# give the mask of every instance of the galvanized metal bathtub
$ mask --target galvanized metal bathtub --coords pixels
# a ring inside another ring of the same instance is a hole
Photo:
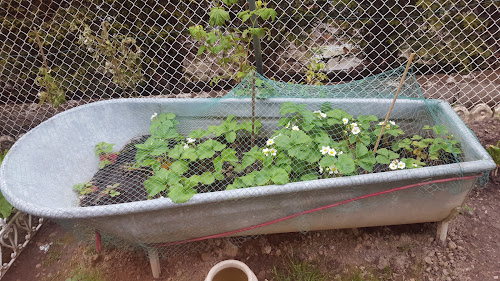
[[[178,116],[183,132],[220,122],[221,117],[233,114],[242,119],[248,119],[252,112],[249,99],[124,99],[96,102],[63,112],[46,121],[22,137],[10,150],[0,169],[0,187],[5,197],[17,209],[37,216],[90,226],[121,238],[142,243],[164,243],[220,234],[239,235],[290,232],[301,230],[317,230],[445,221],[456,208],[462,205],[475,180],[475,176],[494,168],[495,164],[470,131],[447,103],[436,100],[398,100],[390,118],[395,120],[415,117],[433,122],[433,117],[444,124],[461,144],[464,153],[460,163],[414,169],[294,183],[278,186],[267,186],[227,191],[198,194],[186,203],[177,204],[165,198],[130,203],[82,208],[78,206],[78,196],[71,188],[74,184],[90,180],[98,168],[98,159],[94,155],[94,145],[101,141],[115,143],[118,149],[135,136],[147,134],[151,115],[162,112],[173,112]],[[374,114],[382,118],[388,110],[391,99],[271,99],[257,101],[257,115],[263,118],[263,131],[273,129],[279,114],[279,104],[288,101],[306,104],[312,108],[319,108],[320,104],[328,102],[339,108],[350,108],[350,114]],[[152,252],[155,275],[159,275],[157,260]],[[446,235],[447,223],[440,227],[442,237]],[[331,205],[339,202],[347,203],[337,206]]]

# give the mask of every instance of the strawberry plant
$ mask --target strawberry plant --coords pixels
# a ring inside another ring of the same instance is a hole
[[[273,185],[282,185],[287,183],[397,170],[418,168],[428,165],[449,163],[456,160],[456,156],[461,153],[458,143],[443,126],[426,126],[421,129],[427,137],[416,135],[406,137],[404,131],[396,121],[390,120],[384,125],[375,115],[359,115],[355,117],[341,109],[333,109],[329,103],[324,103],[319,110],[309,111],[306,105],[284,102],[281,106],[277,129],[265,136],[260,136],[255,144],[246,142],[250,135],[258,135],[261,122],[257,119],[254,124],[250,121],[239,122],[234,115],[227,116],[220,124],[194,130],[185,135],[179,134],[177,116],[172,113],[153,114],[148,136],[135,145],[135,162],[119,164],[126,170],[144,173],[144,189],[149,199],[167,197],[177,203],[186,202],[197,193],[236,189],[256,186]],[[117,190],[120,183],[110,184],[97,189],[92,183],[84,183],[73,187],[83,196],[91,195],[100,190],[96,198],[111,198],[122,194]],[[95,154],[105,160],[100,163],[107,169],[106,165],[113,161],[113,144],[101,142],[96,145]],[[382,126],[386,126],[381,140],[382,148],[373,150]]]
[[[101,142],[95,145],[95,155],[99,157],[100,161],[99,164],[99,168],[101,169],[110,164],[114,164],[116,161],[118,154],[113,152],[113,148],[114,144],[104,143],[106,142]]]

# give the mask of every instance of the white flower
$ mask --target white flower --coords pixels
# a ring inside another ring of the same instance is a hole
[[[390,169],[392,170],[396,170],[398,167],[397,163],[394,161],[393,160],[389,166]]]
[[[289,121],[288,124],[284,127],[288,129],[290,126],[291,125]]]
[[[266,143],[268,146],[273,145],[275,142],[273,138],[269,139],[268,139]]]
[[[269,149],[268,148],[264,148],[262,151],[266,157],[267,155],[268,157]]]
[[[329,148],[328,155],[333,156],[335,156],[337,153],[335,149],[333,148],[331,148],[330,150]]]
[[[342,120],[343,124],[346,124],[350,121],[346,118],[343,118]]]
[[[415,163],[413,163],[412,166],[416,168],[419,166]]]
[[[334,166],[331,166],[328,168],[330,176],[332,174],[337,174],[339,173],[338,169]]]
[[[277,151],[275,150],[277,149],[272,148],[270,149],[269,150],[269,154],[270,152],[272,156],[276,156]]]
[[[327,154],[330,150],[330,147],[328,146],[324,147],[326,146],[322,146],[321,150],[320,150],[322,154],[323,155]]]
[[[155,112],[151,117],[150,119],[152,120],[157,117],[158,114]]]
[[[187,143],[190,144],[188,143],[193,143],[197,140],[193,138],[188,138],[190,137],[186,138]]]
[[[343,151],[341,151],[337,154],[342,155],[343,153]]]
[[[393,121],[389,121],[389,122],[391,125],[395,125],[397,124]]]
[[[404,162],[400,161],[397,165],[399,169],[403,169],[407,166],[406,165]]]
[[[359,127],[355,126],[357,127],[353,127],[351,131],[352,133],[352,134],[356,135],[356,134],[360,133],[360,131]]]
[[[183,147],[184,149],[188,149],[189,147],[188,143],[187,145],[186,143]]]
[[[321,118],[325,118],[328,116],[324,113],[323,113],[319,110],[315,111],[312,113],[319,115],[320,120]]]
[[[299,131],[300,130],[298,126],[294,126],[293,125],[292,130],[296,131]]]
[[[383,125],[385,123],[383,122],[379,122],[378,125]]]
[[[355,123],[351,123],[350,126],[353,127],[358,127],[358,124],[354,122]]]

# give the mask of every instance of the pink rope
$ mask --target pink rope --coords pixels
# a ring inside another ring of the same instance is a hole
[[[162,244],[157,244],[152,247],[164,247],[192,242],[200,241],[208,239],[219,238],[246,231],[266,226],[287,220],[298,216],[315,212],[327,209],[352,202],[367,198],[381,195],[393,192],[429,184],[446,182],[458,180],[463,180],[476,178],[482,175],[473,175],[475,176],[459,177],[442,179],[408,185],[396,188],[360,196],[343,201],[328,205],[304,211],[284,217],[259,224],[243,228],[222,233],[213,235],[204,236],[202,237],[185,240]]]

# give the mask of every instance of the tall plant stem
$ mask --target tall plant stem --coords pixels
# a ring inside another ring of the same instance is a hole
[[[391,105],[388,112],[382,125],[381,131],[379,135],[373,151],[375,153],[376,153],[382,136],[386,126],[388,119],[397,99],[399,93],[405,80],[411,64],[415,53],[411,53],[406,67],[398,87]]]
[[[251,147],[253,147],[255,142],[255,94],[256,96],[255,91],[256,76],[255,71],[253,71],[252,76],[252,124],[251,143]]]
[[[35,31],[36,40],[40,50],[40,54],[41,53],[44,65],[45,68],[47,72],[49,71],[48,64],[45,56],[43,50],[43,46],[40,39],[38,31],[35,26],[34,28],[33,26],[34,33]]]

